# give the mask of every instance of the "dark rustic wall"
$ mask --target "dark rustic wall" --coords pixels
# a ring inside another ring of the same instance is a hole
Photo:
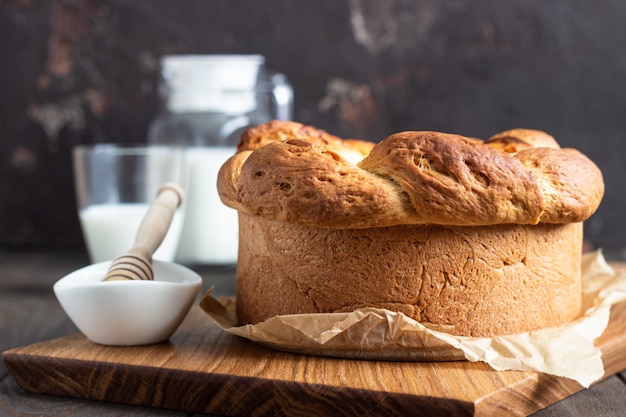
[[[626,203],[624,166],[626,119],[626,2],[619,0],[488,1],[452,0],[320,0],[307,2],[292,0],[104,0],[0,0],[0,245],[81,243],[81,239],[74,203],[70,151],[75,144],[108,141],[142,141],[158,105],[156,87],[159,55],[170,53],[264,53],[269,66],[288,75],[295,88],[295,119],[343,136],[377,140],[398,130],[440,130],[485,138],[498,131],[516,127],[540,128],[554,135],[565,146],[576,147],[595,160],[605,174],[607,192],[601,208],[587,224],[586,236],[598,246],[626,245],[626,226],[621,215]]]

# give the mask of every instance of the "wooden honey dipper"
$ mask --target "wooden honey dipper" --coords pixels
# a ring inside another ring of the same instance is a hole
[[[170,226],[175,211],[184,198],[184,191],[175,183],[165,183],[159,188],[156,198],[150,206],[140,225],[136,235],[134,245],[127,253],[116,258],[111,264],[103,280],[107,281],[130,280],[153,280],[154,276],[152,266],[152,256],[163,240]]]

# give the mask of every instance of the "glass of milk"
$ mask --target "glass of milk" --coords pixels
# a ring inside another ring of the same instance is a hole
[[[166,182],[175,182],[185,189],[187,174],[186,159],[183,147],[168,146],[122,145],[114,144],[98,144],[86,146],[76,146],[73,151],[74,176],[79,218],[83,234],[90,258],[93,263],[111,260],[125,253],[132,248],[138,228],[151,203],[155,198],[159,187]],[[174,215],[168,231],[162,243],[154,254],[153,259],[169,262],[173,261],[178,246],[183,224],[185,201]]]

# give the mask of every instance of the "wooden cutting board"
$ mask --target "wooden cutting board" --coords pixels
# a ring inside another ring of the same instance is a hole
[[[79,334],[8,350],[2,355],[7,367],[19,385],[26,391],[72,397],[233,416],[282,415],[286,416],[373,415],[441,415],[460,416],[527,415],[583,389],[572,380],[537,373],[509,371],[497,372],[484,363],[457,362],[392,362],[334,359],[286,353],[263,347],[224,332],[198,307],[194,307],[180,328],[167,343],[140,347],[108,347],[95,344]],[[596,343],[602,349],[607,377],[626,368],[626,302],[612,307],[610,325]]]

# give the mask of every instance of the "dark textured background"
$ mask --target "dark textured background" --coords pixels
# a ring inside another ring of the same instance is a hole
[[[564,146],[579,148],[599,165],[605,174],[606,194],[601,208],[586,224],[586,236],[596,246],[626,246],[624,154],[626,150],[626,2],[619,0],[488,1],[452,0],[320,0],[314,1],[278,0],[105,0],[0,0],[0,245],[51,244],[81,244],[82,240],[75,208],[70,153],[76,143],[144,141],[148,124],[158,108],[157,81],[159,55],[175,53],[258,53],[266,56],[268,66],[289,76],[295,90],[295,119],[345,137],[356,137],[377,141],[398,130],[437,130],[484,138],[515,126],[549,131]]]

